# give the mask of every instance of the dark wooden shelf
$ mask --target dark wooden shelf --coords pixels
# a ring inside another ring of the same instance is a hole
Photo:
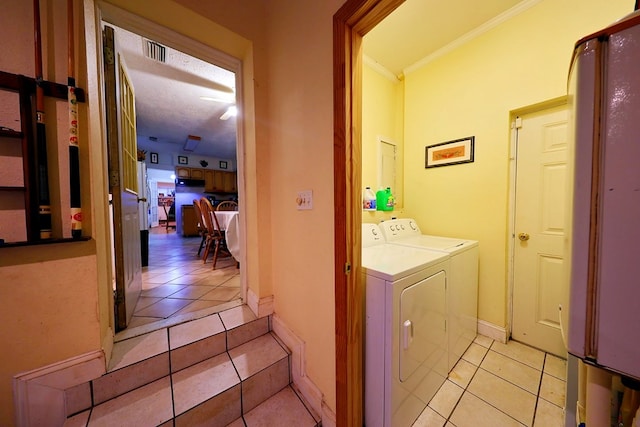
[[[33,241],[13,242],[8,242],[0,243],[0,249],[5,248],[16,247],[33,246],[37,246],[53,244],[81,242],[85,242],[91,240],[91,237],[83,237],[77,238],[69,238],[53,239]]]
[[[20,90],[21,83],[26,84],[31,92],[35,94],[36,82],[34,78],[0,71],[0,87],[16,91]],[[42,81],[42,85],[45,96],[52,97],[65,100],[68,99],[68,86],[58,83],[52,82],[46,81]],[[77,87],[75,91],[77,102],[85,102],[85,94],[84,90]]]
[[[32,77],[0,71],[0,91],[17,93],[20,116],[20,126],[19,130],[4,127],[0,129],[0,138],[19,140],[21,146],[23,187],[13,186],[0,186],[0,192],[14,203],[17,195],[23,197],[26,232],[26,242],[5,242],[0,244],[0,248],[6,247],[33,246],[81,241],[90,239],[57,238],[46,240],[40,240],[39,208],[38,204],[40,187],[38,176],[37,145],[35,118],[36,88],[42,88],[45,96],[66,101],[68,96],[68,85],[42,80],[37,81]],[[85,102],[85,93],[83,89],[77,87],[75,91],[77,102]],[[1,141],[6,144],[11,142],[7,141]]]

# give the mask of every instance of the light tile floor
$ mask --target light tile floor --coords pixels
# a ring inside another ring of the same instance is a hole
[[[564,426],[564,414],[563,409],[565,398],[566,360],[513,341],[503,344],[479,335],[451,372],[448,378],[412,427],[506,427],[510,426],[547,427]]]
[[[149,239],[149,265],[142,268],[142,292],[129,325],[128,329],[156,323],[163,328],[172,324],[172,319],[177,319],[186,314],[204,310],[210,312],[217,307],[228,308],[231,301],[240,304],[241,291],[240,272],[236,260],[231,256],[218,258],[216,269],[212,269],[212,255],[205,264],[197,254],[201,239],[197,237],[186,238],[176,234],[175,229],[167,229],[160,227],[151,228]]]
[[[565,360],[513,341],[503,344],[479,335],[450,374],[446,381],[412,427],[486,427],[506,426],[551,427],[564,425],[563,407],[565,398],[566,364]],[[205,263],[196,255],[200,242],[200,238],[183,238],[170,229],[158,228],[151,230],[149,245],[149,266],[143,269],[143,291],[128,329],[155,325],[169,326],[174,318],[177,324],[184,316],[200,310],[207,312],[240,304],[240,275],[235,260],[230,257],[219,259],[214,271],[210,259]],[[287,389],[280,394],[291,392]]]

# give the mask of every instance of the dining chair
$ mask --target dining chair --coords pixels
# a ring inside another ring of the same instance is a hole
[[[207,228],[203,216],[199,199],[193,199],[193,204],[196,214],[198,234],[202,237],[201,242],[196,256],[200,256],[202,250],[205,244],[207,235]]]
[[[162,206],[165,213],[166,219],[165,228],[166,226],[166,229],[167,233],[170,227],[171,227],[175,229],[176,228],[175,207],[175,202],[172,202],[168,210],[167,209],[166,204]]]
[[[228,200],[227,201],[223,201],[218,204],[216,208],[217,211],[237,211],[238,209],[238,203],[234,201]]]
[[[213,246],[213,269],[215,269],[216,263],[219,255],[231,255],[227,249],[223,231],[222,232],[215,215],[215,211],[212,206],[210,201],[203,196],[200,200],[200,207],[203,219],[206,225],[207,235],[205,242],[205,251],[203,257],[203,261],[205,263]]]

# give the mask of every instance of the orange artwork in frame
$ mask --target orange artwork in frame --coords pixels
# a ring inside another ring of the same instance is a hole
[[[425,147],[425,168],[429,168],[457,164],[474,162],[474,145],[475,137],[473,136],[440,143]]]

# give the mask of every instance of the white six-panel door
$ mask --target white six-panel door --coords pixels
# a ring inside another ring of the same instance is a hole
[[[517,132],[516,191],[514,226],[513,305],[512,338],[554,354],[566,357],[566,351],[561,334],[559,316],[559,306],[567,307],[566,294],[564,249],[565,217],[565,190],[567,147],[567,110],[566,105],[521,116]]]

